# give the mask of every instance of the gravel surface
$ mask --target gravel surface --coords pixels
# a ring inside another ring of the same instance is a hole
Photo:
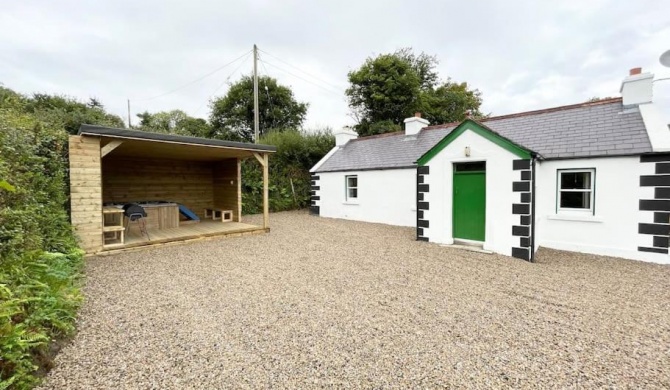
[[[264,388],[303,388],[326,387],[349,388],[465,387],[470,388],[594,388],[670,388],[670,267],[624,260],[541,249],[536,265],[508,257],[463,251],[413,240],[414,229],[313,217],[301,212],[272,214],[270,234],[208,241],[89,259],[87,263],[86,303],[82,308],[76,338],[56,357],[56,367],[48,376],[42,388],[69,389]]]

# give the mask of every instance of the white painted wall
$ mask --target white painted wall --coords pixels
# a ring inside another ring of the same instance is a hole
[[[429,228],[424,228],[424,234],[432,243],[453,244],[452,227],[452,206],[453,162],[467,162],[486,161],[486,216],[484,249],[511,256],[511,248],[519,246],[519,237],[512,236],[512,225],[519,225],[519,215],[512,215],[512,203],[519,203],[520,194],[512,192],[512,183],[519,180],[520,172],[512,170],[513,160],[520,158],[468,129],[428,162],[430,172],[426,177],[429,190],[425,197],[429,204],[429,210],[424,211],[424,219],[429,220]],[[470,157],[465,157],[464,149],[470,147]]]
[[[321,172],[317,173],[319,177],[320,215],[324,217],[348,219],[402,226],[416,226],[416,169],[399,169],[341,172]],[[345,198],[345,179],[346,175],[358,175],[358,200],[347,202]]]
[[[639,156],[600,158],[538,161],[536,167],[536,215],[535,238],[536,249],[541,246],[551,248],[670,264],[670,255],[640,252],[638,246],[653,247],[651,235],[638,234],[638,223],[653,223],[653,211],[639,211],[639,199],[654,199],[653,187],[639,187],[640,175],[654,175],[655,163],[639,163]],[[466,131],[429,162],[430,172],[425,181],[431,187],[425,198],[429,203],[429,210],[424,211],[424,219],[429,220],[430,227],[424,229],[424,234],[431,242],[452,244],[452,167],[454,162],[483,161],[487,163],[486,235],[484,249],[511,256],[511,248],[519,245],[519,238],[511,235],[512,226],[519,224],[519,216],[512,214],[512,203],[519,203],[520,194],[512,192],[512,183],[519,180],[519,171],[512,170],[512,161],[518,157],[471,131]],[[416,169],[395,169],[347,172],[319,172],[320,216],[416,227]],[[556,213],[557,169],[595,168],[595,216]],[[358,175],[359,200],[355,202],[345,202],[345,175]],[[472,156],[464,157],[464,148],[470,146]]]
[[[653,199],[654,191],[652,187],[639,187],[640,175],[654,174],[655,164],[643,164],[639,162],[639,155],[634,157],[619,157],[561,160],[538,162],[536,166],[537,174],[536,189],[537,193],[536,214],[536,245],[558,249],[664,263],[670,264],[670,256],[661,254],[638,252],[638,246],[652,247],[652,236],[638,234],[638,223],[653,223],[653,211],[639,211],[639,199]],[[557,169],[593,168],[596,170],[595,183],[595,216],[575,214],[556,214]]]

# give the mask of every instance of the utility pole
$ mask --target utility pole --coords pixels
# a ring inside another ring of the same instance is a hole
[[[259,108],[258,85],[257,60],[258,60],[258,50],[256,44],[254,44],[253,49],[253,59],[254,91],[254,142],[258,144],[259,130]]]
[[[131,128],[132,128],[131,119],[130,105],[130,101],[131,100],[127,99],[127,105],[128,123],[128,127]]]

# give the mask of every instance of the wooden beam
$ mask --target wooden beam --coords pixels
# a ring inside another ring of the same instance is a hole
[[[241,160],[239,157],[237,160],[237,200],[237,221],[235,222],[241,222],[242,220],[241,215],[242,217],[242,205],[241,182]]]
[[[263,227],[267,229],[269,226],[269,172],[268,155],[267,153],[263,155]]]
[[[262,157],[260,153],[253,153],[254,156],[258,161],[261,165],[261,166],[265,166],[266,164],[264,157]],[[267,156],[267,154],[264,154],[264,156]]]
[[[123,143],[125,141],[119,140],[112,140],[107,144],[103,147],[101,148],[101,152],[100,154],[101,158],[104,157],[115,149]]]

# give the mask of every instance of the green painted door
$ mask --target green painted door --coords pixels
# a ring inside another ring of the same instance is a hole
[[[485,166],[482,162],[477,165],[471,164],[454,164],[453,189],[453,237],[458,238],[479,241],[485,241],[486,179]]]

